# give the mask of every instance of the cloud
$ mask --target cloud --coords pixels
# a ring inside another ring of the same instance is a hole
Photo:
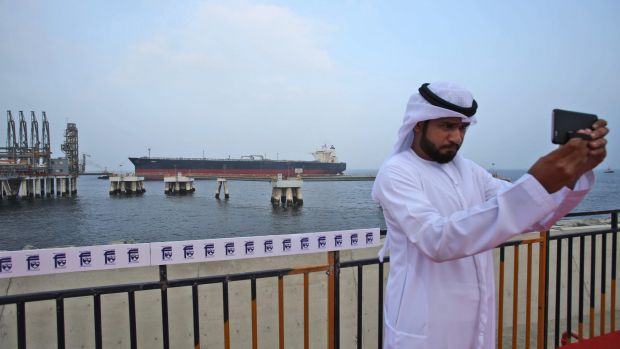
[[[334,73],[335,64],[326,50],[321,48],[321,25],[296,14],[288,8],[278,6],[241,3],[218,3],[204,2],[185,23],[167,32],[156,32],[146,40],[138,43],[129,48],[125,62],[116,76],[117,82],[135,85],[150,84],[154,80],[176,82],[203,82],[194,87],[209,85],[227,85],[236,81],[243,81],[245,86],[278,88],[290,91],[299,91],[303,81],[300,76],[326,75]]]
[[[174,156],[195,156],[207,147],[207,156],[237,156],[250,152],[268,153],[273,157],[277,151],[283,156],[290,150],[290,157],[300,158],[332,136],[319,135],[334,114],[331,108],[338,104],[338,92],[341,88],[337,64],[323,45],[329,41],[330,26],[299,15],[287,7],[239,2],[221,3],[204,2],[187,17],[181,25],[153,30],[146,38],[127,47],[116,65],[105,78],[111,104],[126,107],[122,112],[106,116],[120,122],[128,122],[128,117],[140,126],[141,134],[128,136],[130,132],[117,128],[117,132],[126,133],[125,142],[133,143],[130,148],[146,148],[146,143],[153,145],[159,155]],[[298,123],[302,123],[305,132],[301,132]],[[317,132],[315,138],[307,133]]]

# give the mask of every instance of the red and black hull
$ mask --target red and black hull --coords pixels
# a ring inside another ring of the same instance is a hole
[[[286,176],[294,176],[300,173],[304,176],[334,175],[341,174],[346,170],[346,163],[324,163],[316,161],[261,160],[239,159],[196,159],[154,158],[142,157],[140,158],[128,158],[135,165],[135,174],[146,179],[161,179],[165,176],[170,176],[180,172],[185,176],[204,178],[216,177],[263,178],[272,177],[280,173]]]

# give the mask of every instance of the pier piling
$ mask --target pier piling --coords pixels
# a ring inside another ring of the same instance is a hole
[[[215,196],[216,199],[220,199],[220,195],[222,187],[224,188],[224,193],[225,199],[229,199],[229,193],[227,179],[223,178],[217,178],[217,187],[216,191]]]
[[[40,178],[36,178],[32,181],[34,181],[34,188],[35,196],[36,198],[40,198],[42,196],[41,193],[42,191],[41,180]]]
[[[295,179],[283,179],[283,177],[280,173],[277,178],[272,179],[272,191],[271,202],[273,207],[278,207],[281,205],[284,207],[295,207],[303,205],[302,184],[303,183],[302,179],[298,177]]]
[[[20,182],[19,187],[18,194],[17,194],[20,199],[24,199],[28,197],[27,192],[27,181],[23,180],[21,181]]]

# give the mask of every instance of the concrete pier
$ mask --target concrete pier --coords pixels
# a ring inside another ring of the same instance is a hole
[[[229,193],[227,180],[224,178],[217,178],[217,187],[216,191],[215,196],[216,199],[220,199],[220,195],[222,187],[224,188],[224,191],[225,199],[229,199]]]
[[[284,207],[294,207],[303,205],[302,185],[303,181],[300,178],[292,179],[284,179],[280,173],[277,178],[272,181],[272,191],[271,200],[272,206],[277,207],[281,205]]]
[[[192,193],[196,190],[193,186],[194,179],[189,177],[183,176],[178,172],[176,176],[172,176],[164,177],[164,194],[183,194]]]
[[[29,199],[40,198],[45,196],[50,197],[54,195],[59,196],[77,195],[77,178],[72,176],[21,176],[19,177],[10,177],[0,178],[0,199]]]
[[[142,194],[146,191],[144,187],[144,178],[131,175],[121,175],[115,176],[111,176],[109,179],[110,185],[109,194],[112,195],[122,194],[126,195],[135,194]]]

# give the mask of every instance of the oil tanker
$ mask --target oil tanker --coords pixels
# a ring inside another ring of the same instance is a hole
[[[236,159],[182,158],[132,157],[128,158],[135,165],[135,174],[149,180],[153,180],[181,173],[185,176],[201,178],[220,177],[263,178],[272,177],[280,173],[286,176],[294,176],[298,175],[305,176],[338,175],[343,173],[346,169],[346,163],[338,161],[334,146],[328,148],[325,144],[322,148],[312,153],[314,161],[278,160],[267,159],[262,155],[249,155]]]

